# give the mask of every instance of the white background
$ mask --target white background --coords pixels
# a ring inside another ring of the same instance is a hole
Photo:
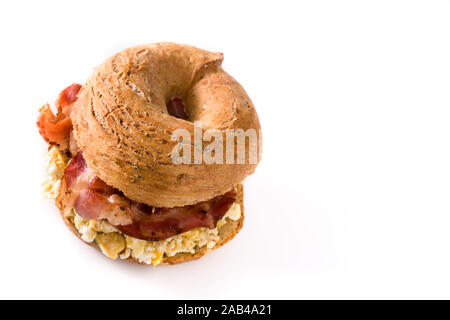
[[[450,1],[256,1],[185,1],[178,3],[140,1],[80,1],[2,1],[0,5],[0,27],[1,147],[0,298],[193,298],[450,298]],[[159,41],[175,41],[225,53],[224,68],[244,86],[257,108],[263,129],[264,149],[263,159],[254,175],[246,179],[246,223],[240,234],[226,246],[197,261],[175,266],[152,268],[108,259],[75,238],[65,227],[53,202],[41,197],[40,185],[45,176],[43,162],[46,146],[35,128],[38,107],[47,102],[53,102],[61,89],[74,82],[83,82],[95,66],[117,51],[130,46]]]

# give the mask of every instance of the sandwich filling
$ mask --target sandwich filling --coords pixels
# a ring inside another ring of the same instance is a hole
[[[64,206],[66,211],[74,208],[81,217],[88,220],[94,220],[105,219],[125,234],[143,240],[155,241],[162,240],[198,227],[212,228],[216,225],[217,221],[221,219],[236,200],[236,192],[232,190],[210,200],[187,206],[168,208],[158,208],[133,201],[124,196],[120,191],[108,185],[95,175],[87,166],[80,151],[72,158],[64,172],[65,185]]]
[[[198,248],[206,247],[210,249],[214,248],[220,239],[220,230],[228,223],[239,220],[241,216],[241,207],[234,199],[223,215],[212,227],[206,226],[199,226],[160,240],[152,240],[140,239],[131,234],[127,234],[127,230],[122,230],[120,225],[114,225],[106,218],[92,219],[80,215],[75,206],[67,206],[64,215],[76,228],[84,241],[89,243],[95,241],[106,256],[112,259],[124,259],[133,258],[142,263],[157,265],[166,257],[170,257],[180,253],[195,253]],[[46,168],[50,178],[43,184],[44,195],[49,198],[56,198],[61,190],[61,182],[73,159],[69,162],[68,157],[53,145],[50,149],[46,159]],[[105,217],[104,213],[100,207],[97,216]],[[150,212],[146,216],[153,216]]]

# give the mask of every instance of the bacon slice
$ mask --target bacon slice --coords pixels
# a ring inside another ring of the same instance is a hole
[[[210,200],[189,206],[169,208],[157,208],[129,200],[118,190],[109,186],[96,176],[87,166],[80,151],[70,162],[64,174],[67,187],[71,192],[71,204],[79,215],[88,220],[106,219],[123,233],[132,237],[144,240],[153,241],[163,240],[172,236],[200,227],[214,228],[218,220],[222,218],[235,201],[236,195],[234,190]]]
[[[211,200],[188,206],[169,208],[155,208],[143,204],[133,203],[132,210],[134,214],[132,224],[118,227],[120,231],[127,235],[137,238],[150,241],[163,240],[172,236],[200,227],[214,228],[218,220],[222,218],[235,201],[236,195],[233,190],[223,195],[216,197]]]
[[[57,102],[57,106],[62,109],[64,115],[68,117],[69,115],[70,117],[70,107],[68,110],[67,107],[72,105],[77,99],[78,92],[79,92],[82,86],[80,84],[74,83],[63,90],[59,95]]]
[[[44,140],[48,142],[60,143],[65,137],[69,136],[72,129],[72,124],[70,118],[68,118],[57,120],[57,117],[53,113],[48,104],[47,104],[39,109],[39,116],[37,121],[37,125],[40,133]]]
[[[71,188],[73,184],[77,181],[78,177],[82,175],[88,168],[86,163],[83,157],[81,152],[79,152],[76,156],[72,158],[70,162],[66,168],[64,174],[65,180],[68,188]]]
[[[115,203],[109,201],[108,197],[91,189],[84,189],[79,192],[79,195],[75,203],[75,209],[78,214],[88,220],[94,220],[107,219],[111,224],[115,225],[126,224],[132,222],[131,211],[128,203],[126,206]]]
[[[38,128],[41,135],[48,143],[61,143],[64,139],[69,137],[72,129],[72,123],[70,117],[70,111],[73,104],[76,101],[78,93],[82,86],[78,84],[72,84],[72,85],[63,90],[60,94],[56,104],[58,109],[57,115],[55,115],[47,104],[40,108],[37,123]]]
[[[73,158],[72,158],[64,173],[67,188],[70,190],[70,196],[67,202],[68,207],[73,207],[80,216],[86,219],[91,220],[107,219],[112,225],[124,225],[132,223],[132,219],[131,202],[123,196],[114,188],[109,186],[96,176],[87,166],[81,152],[80,152]]]

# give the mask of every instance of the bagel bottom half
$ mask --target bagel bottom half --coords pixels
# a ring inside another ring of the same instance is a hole
[[[136,239],[125,235],[104,220],[86,220],[77,215],[74,209],[67,207],[67,201],[68,194],[63,173],[68,161],[67,157],[57,147],[52,147],[47,156],[47,170],[49,174],[49,180],[44,183],[44,194],[50,198],[56,198],[56,204],[67,227],[81,240],[91,246],[100,250],[105,255],[113,259],[118,258],[141,264],[163,265],[181,263],[197,259],[230,241],[242,228],[244,219],[243,186],[240,184],[235,187],[237,194],[236,200],[222,219],[218,221],[216,227],[212,229],[204,228],[198,228],[161,241],[148,241]]]
[[[244,219],[243,190],[243,186],[240,184],[236,186],[237,192],[237,196],[235,204],[239,204],[240,208],[240,218],[237,220],[226,219],[226,223],[217,226],[219,238],[211,249],[206,245],[199,247],[195,247],[195,253],[187,252],[180,252],[172,256],[163,255],[161,260],[156,263],[151,263],[154,265],[166,265],[177,264],[190,261],[195,260],[200,258],[209,252],[220,247],[233,239],[235,235],[239,232],[243,225]],[[81,240],[85,243],[101,251],[102,251],[97,241],[92,241],[90,242],[83,240],[81,232],[77,229],[73,220],[64,215],[63,199],[65,183],[63,182],[61,186],[61,190],[56,202],[57,205],[60,210],[61,216],[67,227]],[[144,265],[148,264],[130,255],[130,256],[122,260],[129,261]]]

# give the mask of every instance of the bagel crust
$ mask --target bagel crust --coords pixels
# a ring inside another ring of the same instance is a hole
[[[194,121],[201,121],[204,131],[211,128],[220,130],[224,137],[227,129],[254,129],[261,140],[259,120],[253,104],[241,85],[221,68],[223,55],[184,45],[169,43],[159,43],[130,48],[117,53],[97,68],[80,91],[78,98],[71,112],[75,140],[82,151],[89,168],[107,184],[120,190],[130,199],[157,207],[169,207],[189,205],[223,194],[234,187],[255,170],[257,163],[250,163],[247,155],[245,164],[173,164],[171,155],[178,142],[171,140],[173,131],[184,128],[194,137]],[[187,111],[188,120],[178,119],[168,114],[166,104],[174,98],[181,98]]]

